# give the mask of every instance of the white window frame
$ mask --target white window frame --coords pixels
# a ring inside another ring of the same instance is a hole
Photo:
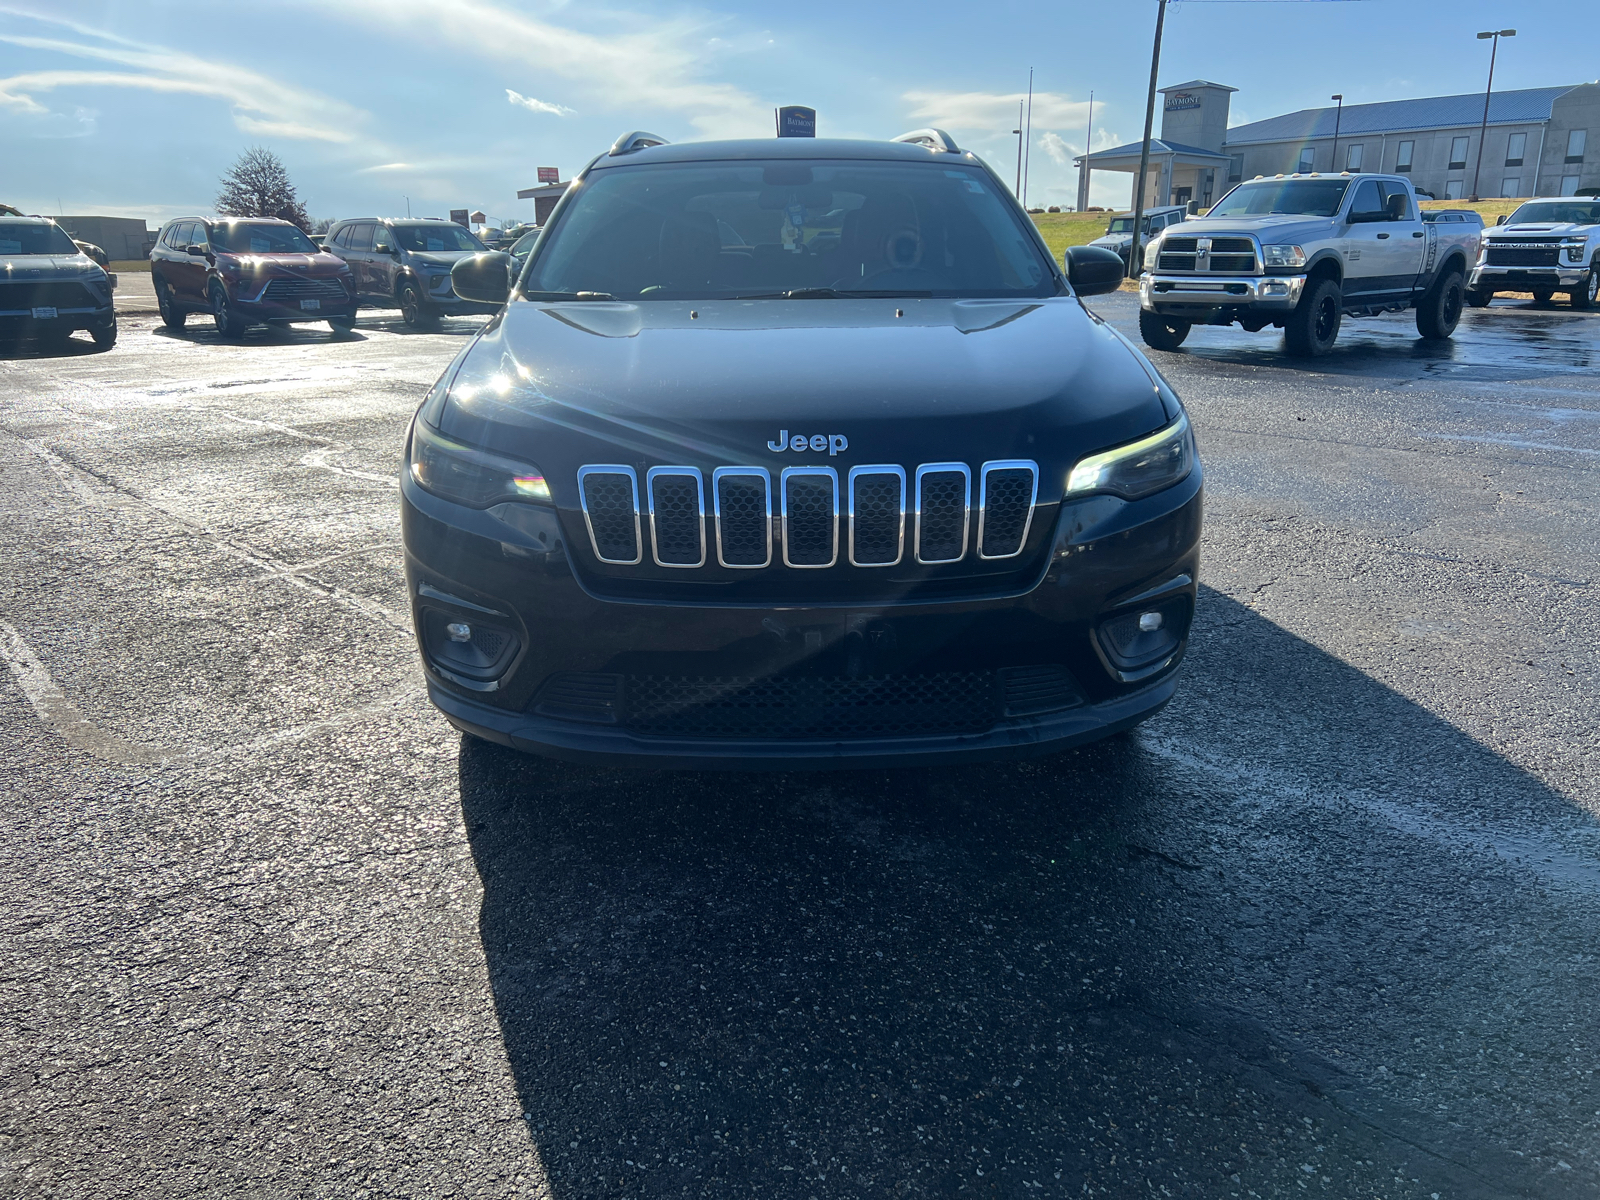
[[[1408,139],[1399,142],[1397,148],[1395,173],[1410,173],[1413,167],[1415,146],[1415,141]]]
[[[1501,198],[1519,198],[1521,194],[1521,182],[1520,177],[1516,178],[1509,177],[1502,180]]]
[[[1581,179],[1580,175],[1568,175],[1561,178],[1558,195],[1569,196],[1575,195]]]
[[[1466,136],[1452,137],[1450,152],[1450,156],[1448,160],[1449,169],[1461,169],[1465,165],[1470,149],[1470,137]],[[1456,150],[1458,145],[1462,147],[1461,155],[1457,159]]]
[[[1302,173],[1309,173],[1315,171],[1315,152],[1314,147],[1303,147],[1300,153],[1295,172]]]
[[[1586,150],[1586,128],[1569,130],[1566,150],[1565,161],[1570,163],[1583,161]]]
[[[1525,157],[1527,133],[1514,133],[1509,136],[1508,141],[1505,166],[1521,166]]]
[[[1445,189],[1445,199],[1457,200],[1461,199],[1463,194],[1463,180],[1452,180],[1446,182]]]
[[[1353,173],[1361,171],[1364,154],[1364,143],[1355,143],[1347,146],[1345,170]]]

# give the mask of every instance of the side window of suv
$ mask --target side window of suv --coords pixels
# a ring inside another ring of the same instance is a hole
[[[203,222],[197,222],[190,227],[189,235],[190,243],[204,247],[208,244],[208,228]]]
[[[376,225],[374,229],[372,248],[375,253],[390,253],[393,248],[393,241],[389,229],[383,225]]]
[[[189,232],[193,224],[189,222],[176,222],[169,228],[166,239],[166,246],[181,253],[189,243]]]
[[[371,250],[373,228],[372,224],[360,224],[351,227],[351,231],[347,235],[346,245],[351,249],[357,251]]]
[[[1352,218],[1360,214],[1383,214],[1384,206],[1376,180],[1365,180],[1358,185],[1349,211]]]

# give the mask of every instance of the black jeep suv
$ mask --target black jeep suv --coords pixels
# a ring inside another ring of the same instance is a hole
[[[1002,180],[937,130],[885,142],[798,139],[673,145],[631,134],[589,165],[560,203],[508,298],[507,255],[492,251],[456,264],[455,291],[505,308],[446,370],[419,407],[407,443],[401,509],[411,604],[431,699],[458,728],[514,747],[595,762],[695,766],[861,766],[1039,754],[1123,730],[1155,714],[1174,693],[1196,598],[1202,478],[1188,419],[1176,395],[1134,345],[1081,305],[1080,294],[1116,289],[1122,269],[1112,252],[1076,247],[1064,274]]]

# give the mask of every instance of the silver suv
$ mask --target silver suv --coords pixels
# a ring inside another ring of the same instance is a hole
[[[494,307],[465,301],[456,296],[450,284],[450,269],[457,261],[486,249],[476,236],[460,225],[436,219],[357,218],[340,221],[328,230],[323,249],[345,260],[351,268],[359,303],[377,307],[399,308],[407,327],[434,328],[441,316],[494,312]]]

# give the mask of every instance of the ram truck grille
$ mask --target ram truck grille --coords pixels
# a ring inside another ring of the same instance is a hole
[[[1207,238],[1206,237],[1165,237],[1160,244],[1157,265],[1158,271],[1179,273],[1252,274],[1258,270],[1254,243],[1249,238],[1229,237]]]

